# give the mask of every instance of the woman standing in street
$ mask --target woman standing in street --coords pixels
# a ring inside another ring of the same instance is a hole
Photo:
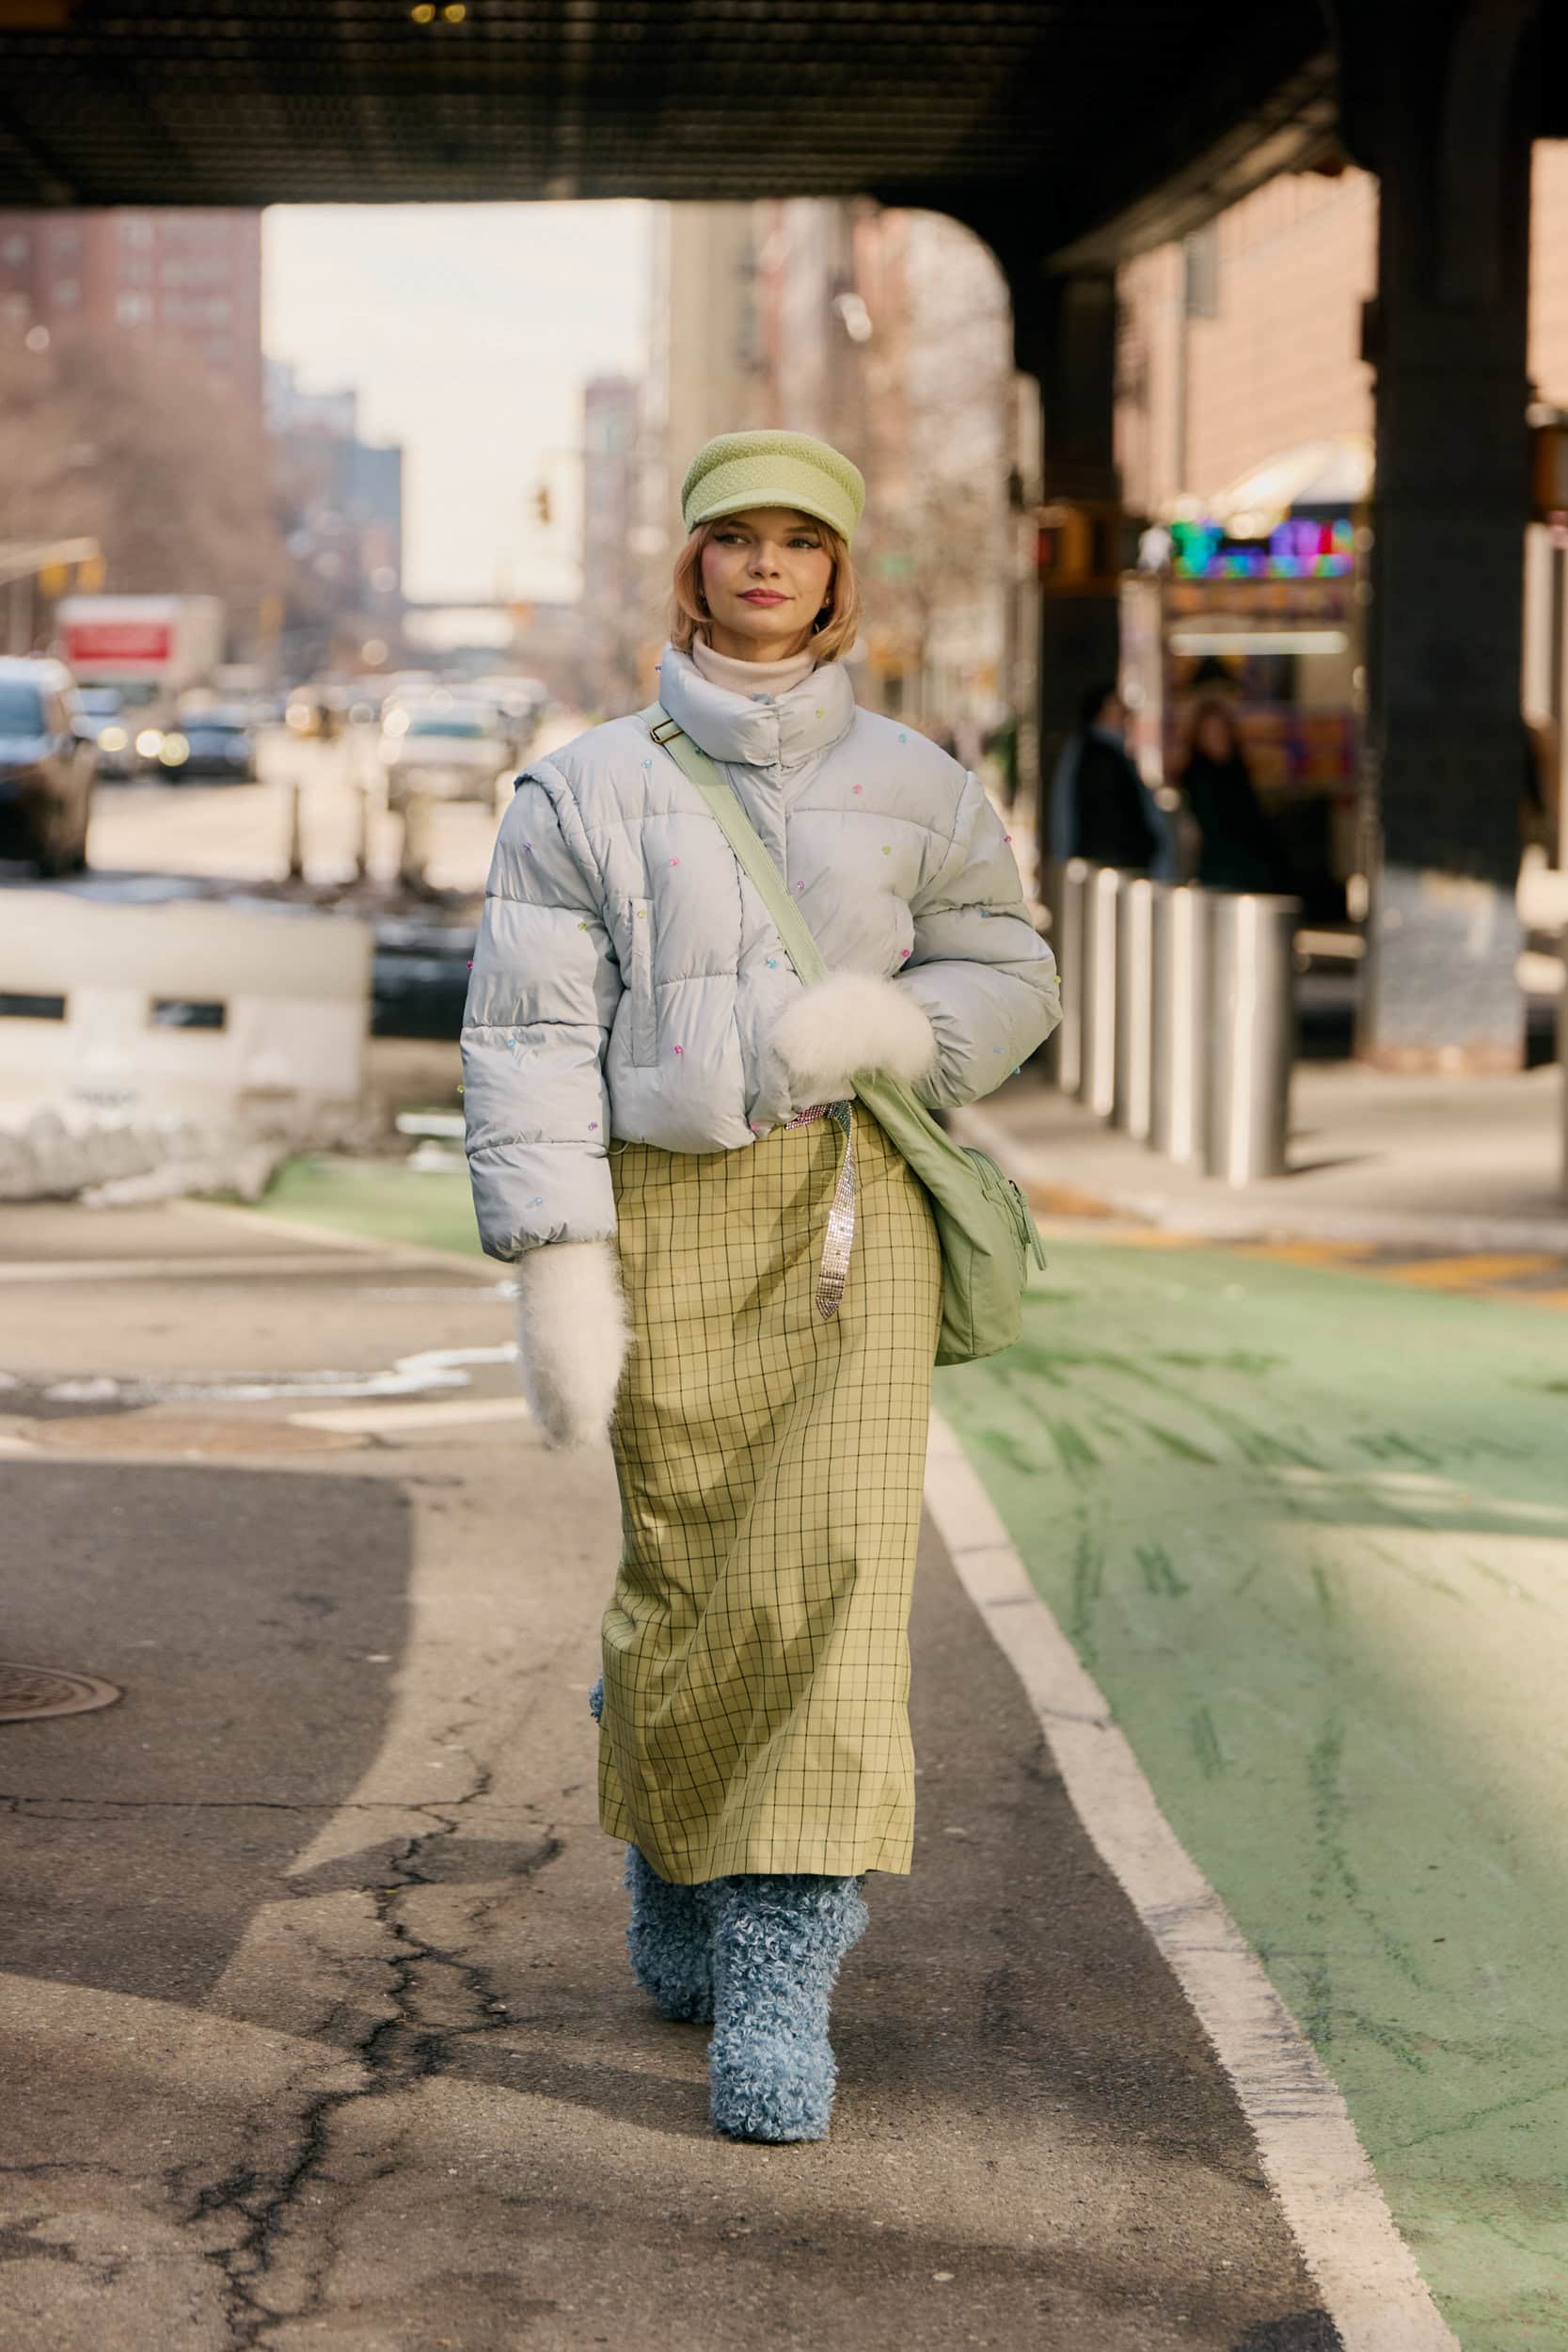
[[[858,708],[843,664],[861,614],[849,545],[864,499],[859,470],[832,447],[801,435],[753,431],[710,442],[689,469],[659,700],[670,722],[718,766],[770,854],[831,970],[807,987],[704,799],[644,715],[608,722],[527,769],[500,828],[470,988],[463,1047],[471,1181],[484,1248],[516,1266],[520,1376],[546,1439],[571,1446],[611,1435],[622,1504],[623,1555],[604,1626],[599,1816],[627,1846],[633,1968],[667,2016],[714,2025],[709,2052],[713,2122],[732,2137],[784,2141],[826,2136],[834,2084],[827,2004],[839,1962],[864,1930],[863,1873],[908,1870],[913,1825],[907,1632],[941,1299],[942,1262],[927,1196],[876,1120],[851,1099],[856,1073],[897,1075],[939,1109],[986,1094],[1043,1041],[1058,1016],[1052,956],[1029,922],[1008,841],[978,782],[913,729]]]

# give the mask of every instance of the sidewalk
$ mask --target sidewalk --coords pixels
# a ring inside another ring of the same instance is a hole
[[[1290,1174],[1236,1190],[1166,1159],[1105,1124],[1048,1083],[1038,1061],[955,1121],[973,1141],[991,1148],[1034,1192],[1037,1208],[1054,1214],[1128,1216],[1174,1232],[1219,1239],[1296,1236],[1449,1248],[1568,1252],[1568,1200],[1562,1189],[1562,1078],[1558,1067],[1489,1079],[1395,1078],[1354,1064],[1301,1064],[1293,1081]]]
[[[1029,1701],[927,1525],[913,1639],[921,1809],[914,1875],[871,1881],[872,1931],[846,1969],[836,2013],[843,2102],[832,2141],[816,2149],[736,2148],[708,2133],[702,2034],[660,2023],[626,1972],[618,1851],[596,1831],[587,1688],[620,1524],[609,1458],[547,1455],[515,1397],[505,1295],[486,1263],[314,1237],[266,1218],[168,1208],[91,1214],[55,1207],[0,1212],[8,1538],[18,1562],[6,1647],[15,1660],[105,1676],[126,1694],[106,1711],[8,1726],[3,1736],[10,1851],[0,2007],[8,2042],[0,2344],[72,2352],[774,2352],[807,2344],[826,2352],[1334,2352],[1338,2342],[1265,2183],[1235,2092],[1172,1975],[1071,1808]],[[74,1256],[80,1277],[29,1278]]]

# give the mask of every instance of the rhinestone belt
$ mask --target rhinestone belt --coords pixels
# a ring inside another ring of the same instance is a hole
[[[791,1130],[829,1118],[839,1129],[844,1140],[844,1151],[828,1220],[828,1229],[816,1288],[816,1307],[822,1318],[832,1319],[839,1310],[850,1261],[856,1220],[857,1182],[853,1150],[852,1103],[845,1101],[814,1105],[787,1124]]]

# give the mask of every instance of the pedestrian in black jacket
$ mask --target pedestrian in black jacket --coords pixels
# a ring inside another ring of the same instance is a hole
[[[1192,718],[1187,759],[1178,781],[1202,838],[1195,879],[1203,887],[1225,892],[1271,892],[1282,887],[1281,858],[1274,832],[1257,796],[1231,709],[1218,699],[1199,703]]]
[[[1075,855],[1095,864],[1141,872],[1165,867],[1168,845],[1145,786],[1121,739],[1126,714],[1114,684],[1092,687],[1081,700],[1079,726],[1065,745],[1053,783],[1051,819],[1052,855],[1060,862]]]

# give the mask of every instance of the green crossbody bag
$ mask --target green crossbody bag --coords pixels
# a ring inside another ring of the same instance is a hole
[[[1024,1195],[988,1152],[956,1144],[905,1084],[869,1073],[854,1079],[855,1095],[880,1125],[931,1198],[942,1258],[942,1313],[936,1360],[941,1365],[959,1364],[995,1354],[1018,1340],[1030,1260],[1044,1268],[1045,1253]],[[717,766],[656,703],[641,714],[655,738],[700,791],[768,909],[800,978],[809,984],[827,977],[827,968],[809,928],[789,897],[771,857]]]

